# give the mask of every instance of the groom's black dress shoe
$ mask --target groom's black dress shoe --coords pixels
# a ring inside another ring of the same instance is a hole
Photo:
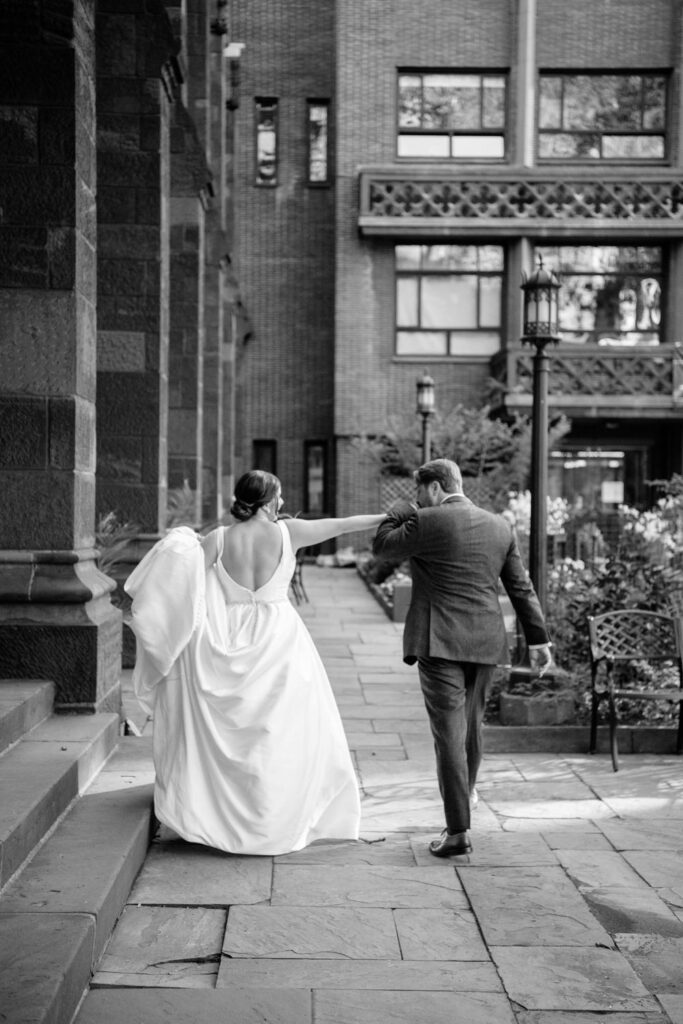
[[[457,833],[452,835],[448,834],[447,830],[444,830],[439,838],[429,843],[429,850],[434,856],[441,857],[447,857],[468,854],[472,852],[472,845],[469,840],[466,832]]]

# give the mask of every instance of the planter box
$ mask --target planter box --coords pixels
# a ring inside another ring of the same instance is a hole
[[[515,695],[514,693],[502,692],[499,701],[499,717],[501,725],[507,726],[540,725],[561,725],[573,722],[576,716],[574,695],[567,693],[552,693],[529,696]]]
[[[405,622],[408,609],[410,604],[412,589],[411,583],[397,583],[394,588],[393,597],[392,620],[395,622]]]

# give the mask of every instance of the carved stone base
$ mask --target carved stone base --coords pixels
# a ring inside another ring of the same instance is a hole
[[[115,584],[96,568],[92,551],[0,552],[0,678],[39,678],[53,680],[56,689],[55,710],[91,712],[110,711],[119,713],[121,701],[121,614],[111,603],[109,596]]]

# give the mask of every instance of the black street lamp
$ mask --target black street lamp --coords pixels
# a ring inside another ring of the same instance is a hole
[[[423,452],[422,459],[423,463],[429,462],[431,454],[430,422],[435,413],[435,388],[434,381],[425,371],[422,377],[417,382],[417,411],[422,418],[422,444]]]
[[[523,332],[522,344],[534,345],[533,370],[532,454],[531,471],[531,504],[529,573],[545,615],[547,600],[547,503],[548,481],[548,378],[549,362],[547,347],[549,343],[558,344],[559,281],[553,272],[544,268],[543,261],[539,257],[539,267],[527,278],[525,274],[521,285],[524,295]]]

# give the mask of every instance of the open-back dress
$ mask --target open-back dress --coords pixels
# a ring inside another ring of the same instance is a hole
[[[190,528],[174,528],[144,557],[125,585],[133,598],[132,625],[137,637],[137,659],[133,678],[136,695],[154,715],[155,814],[184,839],[238,854],[282,855],[322,838],[358,839],[360,809],[357,783],[340,716],[323,663],[304,624],[287,596],[296,561],[287,527],[279,521],[282,543],[281,558],[270,580],[255,591],[233,581],[221,561],[225,528],[217,530],[216,559],[207,571],[200,541]]]

